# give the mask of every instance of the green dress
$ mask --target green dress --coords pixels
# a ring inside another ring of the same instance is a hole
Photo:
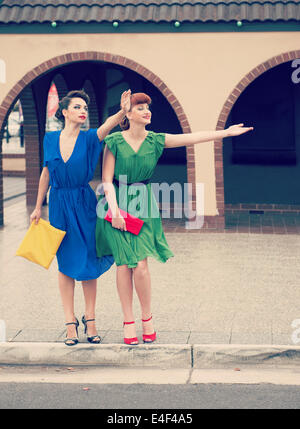
[[[121,132],[115,132],[106,137],[104,141],[115,158],[115,166],[114,177],[119,181],[118,185],[114,183],[119,208],[143,220],[144,223],[139,234],[135,235],[128,231],[122,231],[113,227],[110,222],[104,219],[108,206],[103,191],[99,194],[97,207],[96,240],[97,257],[113,255],[116,265],[126,265],[130,268],[136,267],[138,262],[150,256],[161,262],[165,262],[174,255],[170,250],[163,231],[160,214],[151,184],[135,183],[150,179],[156,166],[158,160],[164,150],[165,140],[165,134],[149,131],[145,139],[136,153],[124,138]]]

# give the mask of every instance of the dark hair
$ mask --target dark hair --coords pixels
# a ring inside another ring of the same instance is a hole
[[[152,100],[151,99],[147,94],[143,93],[133,93],[130,98],[131,108],[136,105],[138,104],[142,104],[146,103],[146,104],[150,105]],[[126,130],[129,129],[130,125],[128,118],[125,116],[122,121],[121,120],[120,126],[122,130]]]
[[[61,110],[68,109],[70,103],[73,98],[79,98],[83,99],[86,103],[88,106],[90,99],[87,93],[83,90],[72,90],[67,93],[67,95],[60,100],[58,108],[55,114],[55,117],[64,124],[65,122],[65,118]]]

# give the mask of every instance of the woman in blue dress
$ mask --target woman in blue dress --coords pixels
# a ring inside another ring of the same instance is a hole
[[[85,305],[85,313],[82,319],[88,339],[91,343],[99,343],[101,339],[97,332],[95,324],[95,313],[97,278],[109,269],[114,262],[113,256],[97,257],[95,240],[96,212],[97,198],[89,183],[92,179],[103,145],[103,140],[115,126],[119,124],[130,107],[130,90],[124,92],[121,97],[121,108],[118,113],[110,117],[98,129],[80,130],[87,118],[89,99],[88,95],[83,91],[71,91],[60,101],[56,117],[63,122],[63,130],[46,133],[44,139],[44,157],[43,168],[40,178],[36,206],[30,217],[30,222],[35,221],[37,224],[41,216],[41,208],[50,184],[49,205],[49,218],[50,224],[57,228],[64,230],[66,234],[57,252],[58,272],[59,287],[66,321],[67,331],[65,344],[70,346],[78,343],[78,327],[79,323],[74,312],[74,292],[75,280],[82,282]]]

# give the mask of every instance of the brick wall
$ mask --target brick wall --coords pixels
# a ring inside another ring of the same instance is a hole
[[[30,206],[34,206],[36,202],[37,192],[40,174],[40,157],[41,159],[39,136],[39,131],[37,115],[34,100],[32,86],[28,85],[22,92],[20,96],[24,119],[24,131],[25,151],[26,169],[25,173],[26,179],[26,203]]]
[[[2,134],[0,131],[0,227],[3,225],[4,221],[3,202],[3,181],[2,162]]]
[[[145,78],[158,88],[168,101],[172,107],[177,116],[182,129],[183,133],[187,133],[191,131],[187,118],[179,102],[173,93],[164,83],[161,79],[146,68],[132,60],[121,56],[100,52],[82,52],[78,53],[69,53],[51,59],[39,65],[26,74],[12,89],[8,94],[0,106],[0,128],[13,101],[21,94],[21,100],[24,113],[24,132],[26,148],[26,177],[27,205],[35,205],[40,173],[40,164],[42,157],[41,139],[44,132],[45,113],[41,108],[42,102],[46,103],[45,98],[45,94],[38,93],[32,89],[31,85],[33,81],[38,82],[37,78],[47,76],[46,72],[52,72],[51,80],[54,76],[54,72],[56,67],[65,65],[80,61],[102,61],[111,63],[126,67],[136,72]],[[194,148],[190,146],[187,150],[187,174],[188,180],[192,185],[192,192],[191,199],[194,211],[196,207],[195,180],[195,165]],[[208,217],[206,221],[206,225],[215,225],[220,224],[218,220]],[[2,169],[0,172],[0,213],[2,213],[1,182]]]
[[[300,50],[280,54],[260,64],[249,72],[236,86],[229,95],[223,106],[217,122],[216,130],[221,130],[225,129],[226,123],[229,115],[235,103],[241,94],[249,84],[266,71],[278,65],[295,59],[300,58]],[[215,141],[215,166],[216,188],[217,207],[220,215],[224,215],[224,189],[223,166],[223,156],[222,143]],[[226,204],[226,212],[229,209],[234,209],[231,206]],[[240,207],[233,207],[237,210],[242,210],[245,208],[236,205]],[[274,209],[276,210],[279,208],[268,206],[270,210]],[[259,206],[254,208],[259,209]],[[289,210],[288,206],[286,210]]]

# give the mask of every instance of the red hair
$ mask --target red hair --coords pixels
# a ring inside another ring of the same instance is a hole
[[[152,101],[150,97],[147,94],[143,93],[133,93],[130,98],[131,106],[131,108],[136,105],[139,104],[146,104],[150,105]],[[120,126],[122,130],[126,130],[129,129],[129,125],[130,126],[128,118],[127,119],[126,115],[120,124]]]
[[[151,99],[147,94],[143,93],[135,93],[133,94],[132,94],[130,99],[131,103],[131,107],[132,106],[139,104],[146,104],[150,105],[152,100]]]

